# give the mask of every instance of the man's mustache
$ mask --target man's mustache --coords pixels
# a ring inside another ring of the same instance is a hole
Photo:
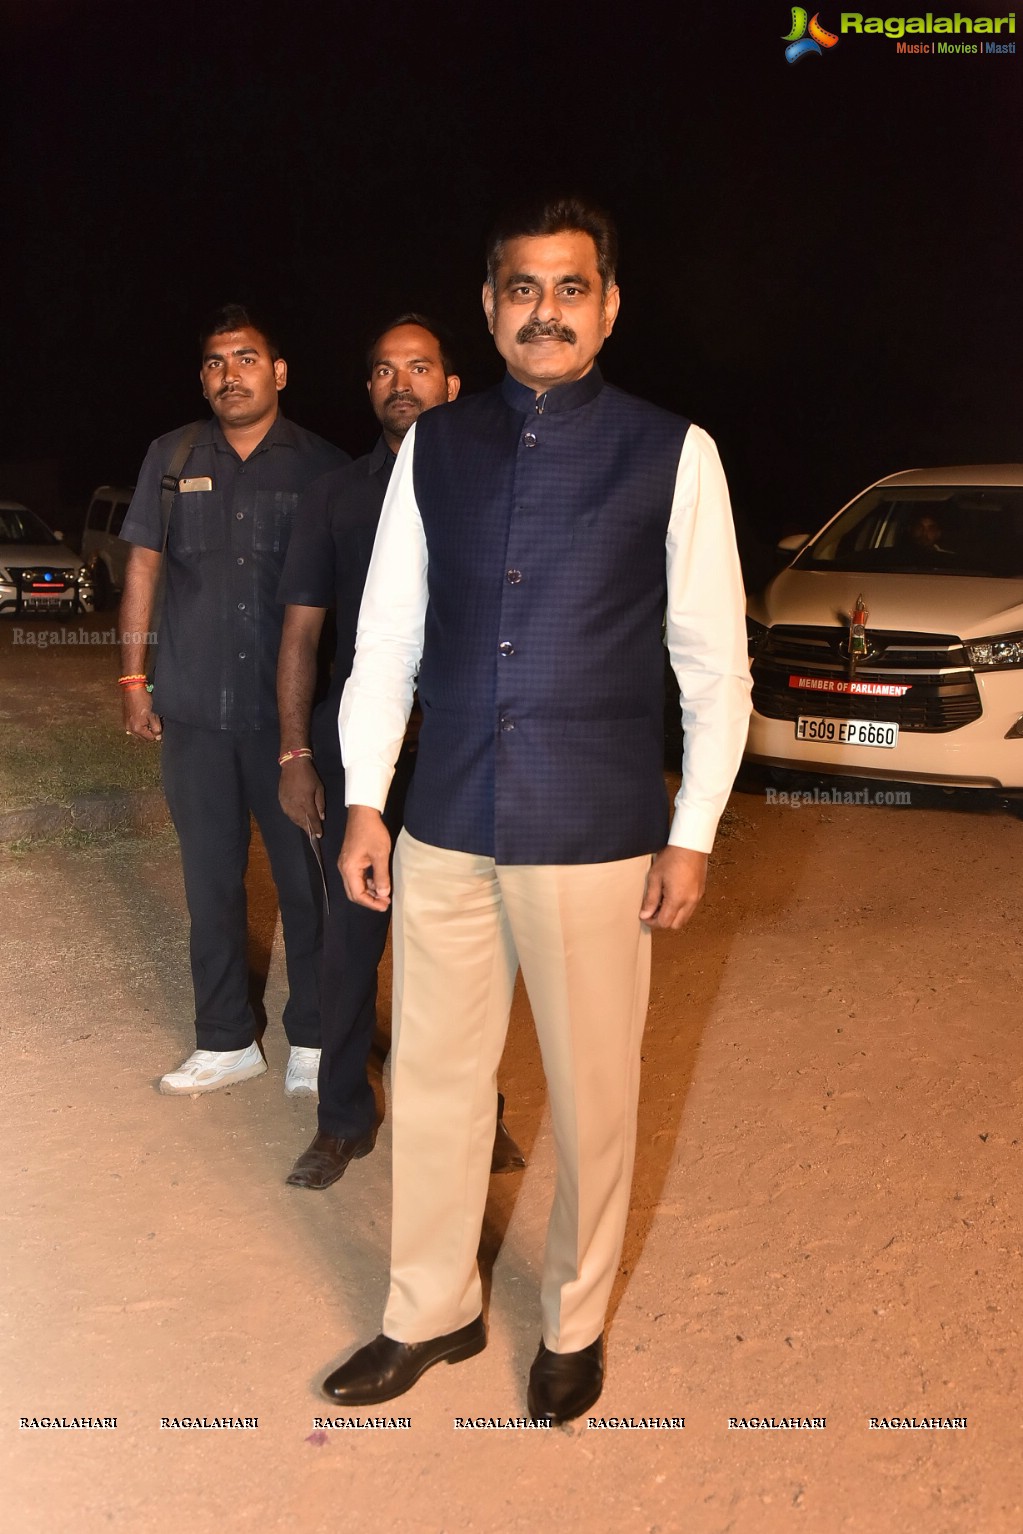
[[[423,402],[420,398],[410,391],[394,391],[385,399],[383,408],[387,408],[397,403],[406,403],[422,407]]]
[[[240,397],[250,397],[250,391],[231,385],[224,385],[216,392],[216,398],[220,399],[227,395],[237,395]]]
[[[518,344],[525,344],[539,338],[553,338],[573,345],[577,338],[575,332],[569,327],[556,322],[541,322],[537,320],[532,320],[523,325],[517,333],[516,340]]]

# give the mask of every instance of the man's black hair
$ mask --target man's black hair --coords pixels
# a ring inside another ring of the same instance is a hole
[[[268,347],[272,361],[278,360],[281,354],[275,338],[262,319],[247,306],[239,303],[229,303],[223,305],[209,315],[199,335],[200,359],[204,359],[207,343],[212,336],[248,328],[257,331]]]
[[[382,337],[392,330],[404,326],[416,326],[426,331],[437,341],[445,375],[450,376],[458,371],[452,351],[449,334],[446,329],[431,318],[418,312],[409,311],[401,314],[375,330],[366,347],[366,368],[367,376],[371,375],[376,356],[377,348]]]
[[[605,295],[615,281],[618,256],[618,236],[613,220],[602,208],[582,197],[562,196],[530,204],[523,204],[509,210],[499,218],[488,238],[486,250],[487,280],[492,289],[496,289],[497,274],[507,243],[514,239],[546,236],[568,231],[582,232],[591,236],[596,249],[597,266]]]

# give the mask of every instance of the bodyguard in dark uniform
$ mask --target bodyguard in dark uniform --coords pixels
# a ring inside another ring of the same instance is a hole
[[[287,815],[301,829],[321,836],[322,859],[329,897],[322,982],[322,1050],[319,1074],[318,1132],[286,1179],[292,1186],[322,1190],[340,1179],[351,1160],[368,1154],[375,1142],[376,1106],[366,1072],[376,1018],[377,973],[389,925],[389,913],[368,910],[347,901],[337,864],[347,818],[338,726],[339,699],[353,662],[358,613],[383,499],[401,439],[421,413],[457,397],[460,382],[436,327],[421,315],[410,313],[395,318],[374,340],[367,353],[368,395],[383,434],[370,454],[319,479],[305,496],[277,596],[286,606],[278,673],[278,701],[281,724],[280,802]],[[415,761],[412,743],[405,742],[383,813],[393,836],[400,830],[406,792]],[[329,690],[313,711],[318,648],[328,608],[335,610],[336,644]],[[499,1122],[492,1162],[495,1171],[523,1165],[519,1151]]]
[[[149,742],[161,740],[164,788],[180,844],[190,925],[190,952],[195,1001],[196,1051],[159,1083],[166,1094],[190,1094],[214,1090],[265,1072],[248,995],[247,916],[244,884],[251,812],[259,824],[279,895],[289,987],[283,1022],[291,1046],[285,1091],[315,1093],[320,1044],[319,975],[322,917],[309,859],[278,804],[276,665],[283,613],[275,598],[301,492],[328,469],[347,462],[347,454],[282,417],[277,399],[286,382],[288,367],[265,332],[241,306],[229,305],[212,317],[202,333],[201,384],[214,418],[187,431],[193,440],[186,458],[177,463],[183,431],[157,439],[148,452],[120,535],[131,544],[121,615],[125,731]],[[165,576],[164,606],[155,657],[145,653],[161,568]],[[173,462],[176,483],[165,537],[161,489]],[[147,660],[155,660],[151,694],[146,685]]]

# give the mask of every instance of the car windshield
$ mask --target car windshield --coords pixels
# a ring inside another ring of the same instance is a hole
[[[38,517],[25,507],[0,506],[0,545],[54,545],[60,542]]]
[[[892,486],[874,488],[858,498],[796,558],[793,568],[874,573],[916,573],[1023,578],[1023,486]]]

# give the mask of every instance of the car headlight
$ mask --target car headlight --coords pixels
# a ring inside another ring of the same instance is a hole
[[[966,641],[964,647],[974,669],[981,671],[1023,667],[1023,633],[1017,633],[976,640]]]

